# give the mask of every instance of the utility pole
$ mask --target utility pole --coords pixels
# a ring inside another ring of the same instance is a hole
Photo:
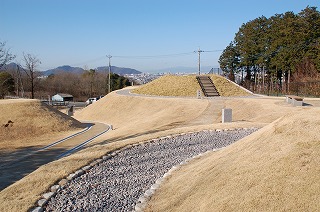
[[[20,97],[19,92],[19,88],[20,86],[21,96],[23,99],[24,95],[24,90],[23,86],[21,73],[20,69],[20,65],[17,64],[17,78],[18,84],[17,88],[18,86],[17,91],[18,97]]]
[[[107,57],[109,60],[109,67],[108,82],[108,94],[109,94],[111,89],[111,85],[110,81],[111,81],[110,77],[111,73],[111,69],[110,60],[112,57],[111,55],[107,55]]]
[[[201,74],[200,71],[200,56],[201,52],[205,52],[201,50],[200,51],[200,46],[197,52],[198,52],[198,74],[200,75]],[[195,50],[195,52],[196,52],[196,51]]]

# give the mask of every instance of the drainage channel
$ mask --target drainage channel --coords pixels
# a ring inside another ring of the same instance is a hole
[[[223,148],[256,131],[258,128],[250,128],[250,129],[202,131],[202,132],[184,134],[152,140],[146,143],[129,147],[107,157],[96,165],[85,171],[77,177],[70,180],[46,201],[46,205],[42,207],[47,211],[131,211],[135,209],[135,206],[144,194],[153,184],[173,167],[186,160],[207,151]]]

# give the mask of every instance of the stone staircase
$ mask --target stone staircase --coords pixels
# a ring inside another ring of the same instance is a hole
[[[211,79],[209,76],[201,75],[199,76],[196,77],[196,78],[202,90],[204,95],[207,97],[211,97],[220,96],[220,95]]]

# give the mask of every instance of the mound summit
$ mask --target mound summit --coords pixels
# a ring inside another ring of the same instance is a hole
[[[149,95],[164,96],[181,96],[185,97],[192,96],[192,97],[196,96],[196,92],[201,89],[196,79],[196,75],[177,76],[175,75],[165,75],[149,83],[139,87],[132,91],[133,93]],[[213,75],[208,75],[212,80],[220,95],[225,97],[234,96],[248,96],[253,95],[240,87],[221,76],[211,74]]]

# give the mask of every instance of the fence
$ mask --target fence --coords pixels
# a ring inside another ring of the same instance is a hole
[[[294,95],[306,97],[320,97],[320,81],[311,81],[307,82],[291,82],[287,84],[286,83],[281,85],[280,83],[272,83],[261,85],[263,84],[253,84],[255,83],[246,84],[246,88],[255,93],[262,94],[270,96]]]

